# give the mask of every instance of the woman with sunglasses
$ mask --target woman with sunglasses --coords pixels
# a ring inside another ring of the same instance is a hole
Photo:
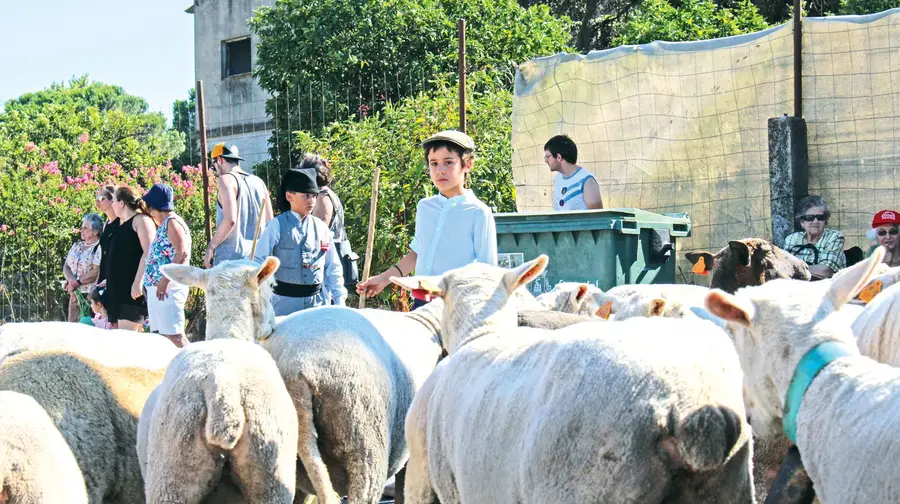
[[[882,246],[887,250],[883,260],[884,263],[891,267],[900,266],[900,237],[897,236],[900,231],[900,213],[893,210],[883,210],[876,213],[872,222],[872,232],[878,244],[874,245],[869,249],[866,257],[870,256],[878,246]]]
[[[841,232],[826,227],[830,216],[830,212],[826,203],[820,196],[810,195],[801,199],[796,216],[803,230],[794,233],[786,237],[784,249],[790,253],[808,264],[810,272],[815,279],[830,278],[838,271],[846,266],[846,258],[843,251],[845,239]]]
[[[100,237],[101,259],[98,281],[99,286],[106,286],[106,273],[109,261],[109,251],[111,246],[112,238],[119,226],[120,222],[113,209],[112,203],[116,187],[110,185],[99,188],[95,194],[95,200],[96,206],[106,217],[106,222]]]

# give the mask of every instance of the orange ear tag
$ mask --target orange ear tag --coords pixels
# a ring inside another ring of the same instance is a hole
[[[871,301],[877,294],[881,292],[883,284],[882,280],[876,280],[870,284],[863,289],[858,297],[861,300],[867,303]]]
[[[708,274],[705,263],[705,257],[701,256],[691,269],[693,273],[706,276]]]
[[[611,310],[612,301],[608,301],[599,307],[595,314],[601,319],[608,320],[609,316],[610,316]]]

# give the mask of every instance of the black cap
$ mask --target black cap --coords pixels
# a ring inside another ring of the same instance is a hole
[[[316,182],[316,170],[311,168],[300,169],[294,168],[285,172],[282,181],[283,190],[292,192],[312,194],[319,194],[319,188]]]

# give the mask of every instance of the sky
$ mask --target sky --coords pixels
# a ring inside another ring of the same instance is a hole
[[[162,111],[170,120],[172,101],[185,98],[194,83],[193,16],[184,12],[194,0],[0,0],[2,11],[0,19],[0,104],[25,93],[46,88],[54,82],[67,82],[73,77],[88,74],[91,80],[122,86],[127,93],[145,98],[152,111]]]

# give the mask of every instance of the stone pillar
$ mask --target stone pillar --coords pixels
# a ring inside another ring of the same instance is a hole
[[[769,118],[768,123],[769,157],[772,233],[772,240],[777,246],[782,247],[786,236],[795,231],[795,223],[794,214],[796,205],[800,199],[808,195],[808,160],[807,127],[804,118],[785,117]]]

